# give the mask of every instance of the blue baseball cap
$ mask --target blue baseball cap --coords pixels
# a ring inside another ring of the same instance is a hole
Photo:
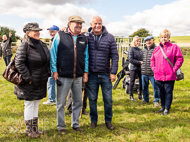
[[[59,27],[55,25],[53,25],[53,26],[47,29],[48,30],[54,30],[59,31]]]
[[[146,40],[154,39],[154,37],[152,36],[147,36],[144,40],[146,43]]]

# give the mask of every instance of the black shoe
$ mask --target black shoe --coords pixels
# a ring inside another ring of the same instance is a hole
[[[62,135],[66,134],[66,130],[64,129],[60,129],[62,130],[58,130],[61,135]]]
[[[112,122],[105,122],[106,126],[109,130],[114,130],[114,128],[111,123]]]
[[[148,101],[147,101],[144,100],[140,103],[142,104],[146,104],[150,102]]]
[[[168,115],[169,113],[169,109],[167,108],[165,108],[164,112],[160,115]]]
[[[89,114],[85,111],[87,110],[82,110],[82,114],[84,115],[88,115]]]
[[[165,109],[165,107],[162,107],[159,111],[155,111],[155,113],[160,113],[164,111]]]
[[[80,127],[78,127],[76,128],[73,127],[71,128],[77,131],[84,132],[84,130]]]
[[[138,99],[141,100],[142,100],[142,94],[140,92],[138,95]]]
[[[129,96],[131,97],[129,99],[133,101],[136,101],[133,96]]]
[[[96,128],[97,126],[97,122],[91,122],[90,129]]]

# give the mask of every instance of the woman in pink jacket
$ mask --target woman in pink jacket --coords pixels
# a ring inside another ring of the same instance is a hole
[[[160,34],[160,45],[155,48],[151,58],[150,57],[151,63],[151,67],[154,73],[154,76],[157,84],[160,90],[161,105],[162,107],[160,110],[155,112],[156,113],[164,112],[160,115],[165,115],[169,114],[169,110],[170,110],[173,97],[173,92],[175,80],[177,79],[176,75],[176,71],[181,67],[184,60],[180,49],[176,44],[172,44],[170,41],[170,36],[171,34],[169,30],[163,30]],[[166,59],[165,59],[163,54],[162,53],[160,48],[162,48],[164,52],[174,66],[173,68]]]

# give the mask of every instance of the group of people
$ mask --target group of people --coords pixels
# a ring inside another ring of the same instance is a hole
[[[80,132],[84,131],[79,124],[79,117],[82,106],[83,108],[82,99],[82,83],[84,81],[89,99],[91,124],[90,127],[92,129],[97,127],[98,116],[97,109],[97,102],[99,85],[101,85],[104,104],[105,116],[105,124],[108,129],[113,130],[114,128],[111,122],[113,114],[112,113],[112,84],[115,80],[118,67],[118,60],[119,58],[116,43],[114,36],[110,34],[102,24],[102,19],[98,16],[92,17],[91,26],[85,34],[81,33],[82,25],[85,21],[79,16],[74,15],[68,18],[68,27],[63,31],[59,31],[59,27],[55,26],[48,28],[53,41],[50,43],[49,50],[45,43],[40,40],[40,31],[42,30],[37,23],[29,23],[25,25],[23,29],[25,36],[17,50],[15,57],[15,65],[25,81],[25,83],[21,85],[15,85],[15,89],[14,92],[19,100],[24,100],[25,107],[24,112],[24,116],[26,127],[26,135],[32,138],[36,138],[40,136],[41,133],[38,128],[38,108],[41,99],[46,97],[47,89],[48,85],[48,93],[54,91],[55,86],[55,82],[57,82],[57,129],[61,135],[66,134],[65,112],[66,98],[71,90],[72,106],[72,120],[71,127],[75,130]],[[44,104],[51,102],[55,103],[55,99],[50,100]]]
[[[166,29],[160,32],[160,42],[158,46],[156,47],[154,43],[154,37],[152,36],[148,36],[143,40],[146,42],[146,46],[143,50],[139,48],[140,44],[140,38],[137,36],[134,37],[130,47],[128,57],[130,63],[130,81],[129,88],[130,100],[135,101],[133,94],[133,88],[134,82],[138,74],[139,81],[138,96],[138,100],[142,100],[142,91],[143,93],[143,99],[144,99],[141,103],[146,105],[149,101],[149,81],[150,81],[153,87],[154,91],[154,105],[155,107],[159,106],[159,101],[161,98],[161,109],[155,112],[155,113],[159,113],[164,112],[160,115],[165,115],[169,114],[169,111],[171,107],[173,96],[173,92],[175,80],[177,80],[176,71],[181,67],[184,60],[183,56],[180,49],[176,44],[172,44],[170,41],[170,36],[171,34],[169,30]],[[171,65],[165,58],[163,52],[162,54],[162,49],[170,61],[174,66]]]
[[[66,98],[71,90],[72,106],[72,121],[71,126],[74,130],[82,132],[84,131],[79,124],[79,118],[80,112],[83,106],[82,99],[82,82],[86,83],[85,84],[89,100],[90,114],[90,121],[91,119],[90,129],[96,128],[98,120],[97,105],[99,86],[101,86],[104,104],[105,125],[109,130],[113,130],[112,119],[113,115],[112,108],[113,104],[112,95],[112,82],[116,81],[116,76],[118,68],[118,61],[119,59],[116,42],[114,36],[110,34],[102,24],[102,19],[98,16],[94,16],[90,24],[91,26],[85,34],[81,33],[82,25],[85,21],[79,16],[74,15],[69,17],[68,22],[68,27],[64,30],[60,30],[56,25],[48,29],[52,38],[48,51],[47,45],[40,40],[40,31],[42,30],[37,23],[29,23],[24,26],[23,31],[26,33],[21,43],[16,52],[15,65],[25,81],[25,83],[21,85],[15,85],[15,89],[14,92],[19,100],[24,100],[25,107],[24,112],[24,116],[26,127],[26,135],[32,138],[36,138],[40,136],[41,133],[38,128],[38,108],[41,99],[46,97],[48,85],[48,94],[53,94],[45,104],[55,103],[55,82],[57,82],[57,129],[61,135],[66,134],[65,112]],[[146,45],[143,51],[139,48],[140,44],[140,38],[137,36],[133,38],[129,52],[129,60],[131,64],[130,71],[130,84],[129,91],[131,100],[135,101],[133,94],[133,86],[136,75],[138,75],[140,82],[138,94],[138,98],[142,100],[142,89],[144,99],[143,103],[149,102],[149,95],[148,88],[150,79],[154,89],[155,102],[158,106],[160,97],[162,109],[157,112],[164,112],[163,115],[168,114],[171,105],[173,93],[174,83],[176,79],[175,71],[183,64],[183,57],[179,47],[169,41],[170,37],[170,32],[167,30],[163,30],[160,35],[160,45],[156,48],[152,36],[145,37]],[[174,68],[165,60],[160,50],[161,47],[174,65]]]

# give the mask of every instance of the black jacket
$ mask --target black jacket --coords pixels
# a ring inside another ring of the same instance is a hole
[[[131,62],[130,66],[130,70],[136,71],[140,71],[141,69],[141,62],[139,61],[143,61],[143,54],[142,49],[141,49],[137,47],[130,47],[128,57],[130,64]]]
[[[75,78],[83,76],[84,72],[85,64],[85,57],[84,53],[86,49],[87,45],[87,38],[82,34],[78,35],[76,41],[76,45],[74,42],[73,36],[68,32],[68,28],[66,32],[60,31],[58,32],[60,40],[58,48],[57,57],[57,67],[58,73],[60,77],[73,78]]]
[[[26,81],[25,84],[17,86],[16,84],[14,92],[17,96],[18,99],[25,100],[29,100],[29,101],[42,99],[42,98],[46,97],[47,83],[48,78],[50,71],[49,67],[50,61],[50,56],[49,51],[45,43],[44,43],[40,41],[40,43],[42,46],[47,58],[47,61],[45,65],[44,66],[40,55],[40,54],[38,50],[33,44],[30,40],[27,42],[27,41],[28,40],[24,39],[21,44],[18,48],[15,57],[16,55],[15,61],[15,65],[18,70],[22,76],[25,81]],[[29,48],[28,57],[27,55],[28,43],[29,42]],[[32,82],[30,85],[29,82],[32,81]]]
[[[12,55],[11,46],[12,38],[11,37],[5,41],[2,41],[0,47],[0,58],[3,54],[3,57],[8,57],[6,56]]]
[[[155,44],[153,44],[148,51],[148,47],[146,45],[145,48],[143,50],[143,63],[141,67],[141,74],[149,76],[154,76],[154,74],[150,66],[150,59],[155,48]]]

